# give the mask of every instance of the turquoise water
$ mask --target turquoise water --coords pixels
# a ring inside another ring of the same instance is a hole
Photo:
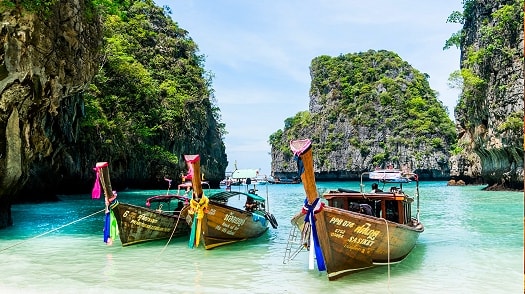
[[[477,293],[523,293],[524,276],[523,271],[524,194],[519,192],[484,192],[481,186],[459,187],[448,187],[445,182],[422,182],[420,188],[420,219],[426,227],[413,251],[401,264],[377,268],[350,275],[329,283],[325,273],[308,269],[308,252],[304,251],[288,263],[283,265],[283,258],[291,225],[289,219],[301,208],[304,198],[303,185],[268,185],[268,205],[280,224],[277,230],[271,229],[260,238],[207,251],[201,247],[189,249],[185,238],[147,243],[124,247],[117,240],[111,247],[103,243],[103,200],[91,200],[90,195],[61,196],[62,201],[54,203],[14,205],[13,210],[14,226],[0,231],[0,293],[289,293]],[[119,191],[119,201],[142,204],[147,195],[165,194],[165,191]],[[333,183],[318,183],[319,190],[341,187],[359,190],[359,183]],[[266,187],[260,185],[258,194],[266,196]],[[405,191],[412,192],[412,186],[405,186]]]

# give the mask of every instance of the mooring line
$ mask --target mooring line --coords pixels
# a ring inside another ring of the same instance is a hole
[[[174,228],[170,237],[165,245],[157,257],[158,258],[160,257],[172,239],[174,235],[180,219],[181,217],[182,212],[190,207],[190,205],[187,205],[180,211]]]
[[[43,233],[33,237],[19,242],[7,247],[0,249],[0,252],[2,252],[6,250],[34,239],[38,238],[58,230],[90,217],[94,215],[105,211],[105,209],[101,209],[103,210],[98,211],[87,216],[81,218],[59,227]]]
[[[384,220],[386,225],[387,245],[387,263],[388,281],[387,288],[389,292],[390,293],[391,293],[390,286],[390,280],[391,276],[390,267],[390,244],[389,229],[388,222],[386,219],[382,218],[380,218]]]

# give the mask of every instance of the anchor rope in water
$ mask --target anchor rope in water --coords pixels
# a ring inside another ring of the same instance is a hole
[[[174,228],[170,237],[165,245],[159,254],[158,258],[159,257],[160,257],[172,239],[173,237],[179,222],[181,217],[182,212],[186,209],[190,207],[188,204],[187,206],[183,208],[180,212],[178,217]]]
[[[78,222],[95,215],[97,214],[105,211],[105,209],[101,210],[93,213],[89,215],[76,220],[66,224],[54,229],[50,230],[38,235],[25,240],[19,242],[7,247],[0,249],[0,253],[6,250],[29,241],[43,236],[63,228]]]

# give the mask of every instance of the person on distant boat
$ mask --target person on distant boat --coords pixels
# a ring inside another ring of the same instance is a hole
[[[231,190],[232,181],[231,177],[228,177],[226,181],[226,190]]]
[[[378,188],[378,184],[377,183],[373,183],[372,185],[372,189],[371,193],[374,193],[383,192],[382,190]]]
[[[244,208],[245,206],[246,211],[251,212],[252,212],[257,208],[257,204],[252,197],[247,197],[247,199]]]

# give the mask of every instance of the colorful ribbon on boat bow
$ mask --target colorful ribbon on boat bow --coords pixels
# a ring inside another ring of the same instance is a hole
[[[320,271],[325,271],[326,269],[322,253],[317,234],[315,219],[315,214],[322,210],[324,203],[320,202],[320,198],[316,198],[312,204],[308,204],[308,199],[305,199],[303,209],[303,211],[306,215],[304,220],[305,224],[309,222],[311,226],[311,233],[313,237],[313,242],[318,269]]]
[[[115,217],[112,209],[116,204],[116,200],[117,195],[116,191],[105,191],[105,222],[103,232],[103,241],[110,246],[118,233],[117,225]],[[92,199],[99,199],[101,192],[101,173],[103,168],[107,168],[109,166],[108,162],[98,162],[93,169],[96,174],[96,178],[92,192]],[[107,189],[108,185],[105,185],[105,189]],[[106,195],[110,193],[113,195]]]
[[[109,209],[106,213],[105,217],[104,234],[104,239],[103,237],[104,242],[108,245],[112,245],[113,241],[116,237],[118,233],[116,218],[115,217],[112,209]]]
[[[93,169],[96,173],[96,178],[93,189],[92,190],[92,199],[99,199],[100,197],[101,192],[100,179],[100,172],[103,167],[107,167],[109,163],[105,162],[100,162],[96,164],[96,165]]]
[[[200,244],[201,226],[202,219],[204,216],[204,214],[208,212],[209,199],[205,196],[203,194],[201,198],[198,202],[192,198],[190,201],[190,207],[188,213],[193,216],[192,228],[189,241],[189,247],[191,248],[196,247]]]

